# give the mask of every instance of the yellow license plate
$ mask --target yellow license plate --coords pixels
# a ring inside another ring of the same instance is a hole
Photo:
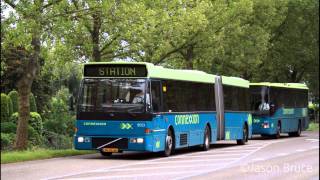
[[[115,153],[119,152],[119,149],[117,148],[103,148],[102,151],[105,152],[110,152]]]

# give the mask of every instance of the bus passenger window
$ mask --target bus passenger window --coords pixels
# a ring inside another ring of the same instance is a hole
[[[155,112],[159,112],[160,110],[161,104],[160,87],[160,82],[156,81],[152,81],[151,85],[151,89],[152,103],[153,111]]]

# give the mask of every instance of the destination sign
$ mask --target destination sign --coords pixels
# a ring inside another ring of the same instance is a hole
[[[133,65],[121,64],[96,64],[92,65],[85,65],[84,70],[84,76],[89,77],[146,77],[147,73],[146,66],[144,65],[137,64]]]

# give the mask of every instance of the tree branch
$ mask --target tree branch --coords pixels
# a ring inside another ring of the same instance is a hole
[[[16,5],[12,2],[8,0],[4,0],[5,4],[6,3],[14,9],[16,8]]]

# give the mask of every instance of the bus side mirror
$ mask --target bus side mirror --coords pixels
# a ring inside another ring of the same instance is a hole
[[[74,97],[71,95],[69,98],[69,111],[74,111]]]

